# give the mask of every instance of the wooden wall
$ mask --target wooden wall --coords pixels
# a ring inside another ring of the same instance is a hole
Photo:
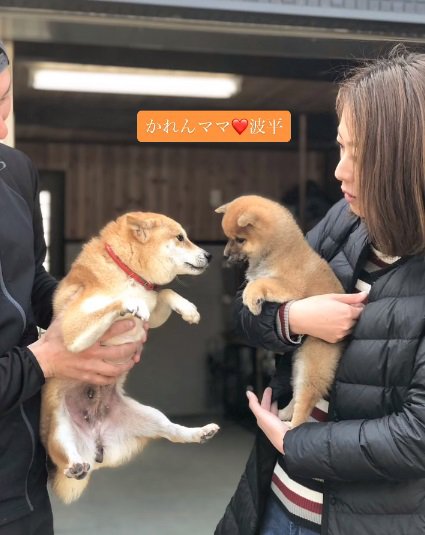
[[[257,193],[279,200],[285,192],[298,183],[298,154],[294,151],[239,148],[233,149],[194,147],[88,144],[58,142],[54,143],[26,143],[18,143],[18,147],[29,155],[39,170],[64,171],[66,175],[65,194],[65,240],[86,240],[95,234],[109,220],[127,211],[142,210],[165,213],[181,222],[189,232],[191,238],[200,241],[224,239],[220,226],[220,217],[214,214],[211,199],[211,190],[218,190],[223,202],[245,193]],[[323,158],[319,152],[310,152],[308,160],[308,177],[317,180],[323,178]]]

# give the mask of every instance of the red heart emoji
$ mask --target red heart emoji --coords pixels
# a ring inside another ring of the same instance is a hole
[[[232,121],[232,125],[233,127],[240,136],[248,126],[248,120],[246,119],[240,119],[242,120],[237,119],[233,119]]]

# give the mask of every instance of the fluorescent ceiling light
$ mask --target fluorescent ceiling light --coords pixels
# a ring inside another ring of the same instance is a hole
[[[234,95],[240,90],[241,80],[239,76],[226,74],[199,72],[146,69],[134,69],[79,65],[46,63],[30,67],[30,84],[34,89],[43,90],[70,91],[100,93],[169,96],[201,98],[213,98],[222,99],[229,98]]]

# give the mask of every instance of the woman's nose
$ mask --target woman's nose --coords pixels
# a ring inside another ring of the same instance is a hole
[[[348,164],[343,160],[345,159],[341,159],[337,165],[336,169],[335,170],[335,178],[340,181],[350,181],[352,178],[352,170]]]
[[[341,174],[341,162],[340,160],[336,167],[334,175],[337,180],[342,181]]]

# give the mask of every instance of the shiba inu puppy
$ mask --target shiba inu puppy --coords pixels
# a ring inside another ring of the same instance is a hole
[[[230,262],[247,260],[249,265],[246,274],[247,284],[243,292],[243,302],[255,316],[261,312],[263,302],[268,301],[281,303],[327,293],[343,293],[343,288],[328,264],[310,247],[290,212],[279,204],[263,197],[252,195],[239,197],[215,210],[223,215],[222,226],[225,234],[229,239],[224,251]],[[342,349],[341,343],[332,344],[309,335],[294,356],[292,379],[293,397],[289,405],[280,411],[279,415],[282,420],[288,420],[293,428],[307,420],[316,403],[327,394],[333,380],[336,368]]]
[[[166,321],[174,309],[188,323],[199,323],[200,316],[195,306],[172,290],[156,288],[172,281],[178,274],[198,275],[208,267],[211,255],[191,242],[182,227],[175,221],[161,214],[135,212],[123,215],[106,226],[99,235],[86,244],[67,275],[60,283],[54,297],[54,316],[60,316],[65,346],[72,352],[79,352],[93,345],[116,320],[128,316],[134,316],[136,327],[120,336],[108,341],[108,345],[140,340],[142,335],[143,321],[149,321],[150,327],[158,327]],[[174,442],[205,442],[219,430],[218,425],[210,424],[200,428],[189,428],[174,424],[156,409],[145,406],[126,396],[123,389],[126,373],[114,385],[97,386],[71,380],[49,379],[43,389],[41,425],[41,438],[55,467],[50,473],[53,489],[66,504],[78,499],[88,483],[91,473],[98,468],[118,466],[128,461],[143,448],[148,439],[162,437]]]

